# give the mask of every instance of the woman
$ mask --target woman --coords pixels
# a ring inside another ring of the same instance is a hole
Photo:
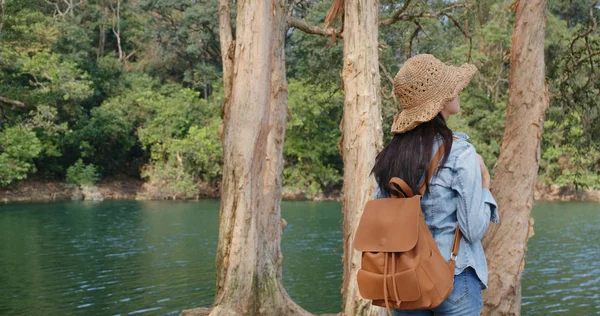
[[[454,275],[454,289],[448,298],[439,306],[431,310],[416,310],[412,311],[394,310],[394,315],[479,315],[482,307],[481,291],[487,287],[487,265],[481,241],[490,221],[498,223],[497,205],[489,190],[490,175],[481,157],[467,140],[468,136],[462,133],[453,133],[445,123],[448,116],[458,113],[460,108],[458,94],[469,82],[477,70],[475,66],[467,64],[460,67],[446,65],[431,55],[417,55],[407,60],[395,77],[394,90],[403,106],[403,111],[396,115],[392,128],[393,138],[377,157],[375,165],[372,171],[379,186],[376,198],[389,197],[392,192],[386,185],[393,176],[404,180],[414,192],[418,192],[436,150],[443,145],[445,152],[421,200],[423,215],[441,253],[448,262],[457,223],[462,235]]]

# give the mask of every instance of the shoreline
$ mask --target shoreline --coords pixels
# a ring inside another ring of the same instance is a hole
[[[219,199],[220,195],[217,189],[205,187],[203,192],[196,195],[192,198],[181,198],[162,195],[154,188],[149,187],[143,180],[119,176],[111,178],[104,179],[95,186],[83,189],[59,181],[27,180],[19,184],[5,188],[0,188],[0,203],[65,201],[72,200],[120,200],[124,199],[135,200],[188,200]],[[535,186],[534,197],[535,202],[595,202],[600,203],[600,190],[589,189],[576,191],[572,188],[555,186],[543,186],[539,184]],[[282,200],[287,201],[341,201],[341,192],[334,192],[328,195],[320,194],[310,199],[302,191],[292,193],[284,193]]]

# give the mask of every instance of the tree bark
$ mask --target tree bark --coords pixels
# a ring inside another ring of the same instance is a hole
[[[232,37],[231,16],[231,0],[219,0],[219,7],[218,11],[219,21],[220,43],[221,54],[223,69],[224,95],[224,102],[222,112],[222,116],[223,120],[221,129],[225,125],[229,115],[229,107],[231,95],[233,72],[233,65],[235,50],[235,42]]]
[[[122,49],[121,43],[120,20],[120,11],[121,1],[117,0],[117,7],[115,8],[112,3],[112,0],[109,0],[110,7],[113,12],[112,25],[112,30],[117,40],[118,56],[119,61],[122,61],[124,56]]]
[[[284,44],[285,19],[284,0],[258,1],[243,0],[237,2],[236,39],[229,117],[224,128],[224,159],[219,238],[217,253],[217,295],[210,315],[310,315],[290,299],[281,282],[281,269],[282,259],[280,243],[282,233],[280,211],[283,160],[282,153],[285,129],[287,88],[285,78]]]
[[[323,28],[316,26],[311,26],[307,24],[304,20],[293,17],[288,17],[287,20],[288,26],[299,29],[306,33],[311,34],[324,36],[328,37],[335,36],[341,38],[344,36],[342,34],[337,32],[334,28]]]
[[[516,1],[516,19],[512,37],[510,84],[506,122],[500,155],[496,166],[493,188],[499,207],[501,222],[497,225],[491,225],[483,241],[489,266],[489,289],[484,292],[484,302],[483,315],[520,315],[521,299],[521,289],[520,285],[528,239],[533,235],[533,220],[530,216],[533,199],[533,191],[537,176],[540,157],[540,143],[544,117],[549,102],[545,76],[544,45],[546,14],[546,0]]]
[[[343,264],[344,272],[342,289],[343,307],[343,315],[379,315],[383,309],[371,305],[370,302],[361,298],[357,287],[356,274],[360,265],[360,252],[356,252],[352,245],[358,223],[366,202],[371,199],[375,188],[375,182],[370,172],[374,165],[376,156],[382,146],[382,134],[380,100],[380,80],[378,54],[378,20],[379,2],[370,0],[344,1],[344,63],[343,67],[344,101],[344,111],[341,125],[342,135],[340,142],[344,166],[343,193],[343,241],[344,247]]]

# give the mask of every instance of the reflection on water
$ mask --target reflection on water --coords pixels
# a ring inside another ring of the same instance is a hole
[[[106,201],[101,203],[85,202],[63,202],[40,204],[18,204],[0,205],[0,315],[68,315],[73,314],[96,315],[136,314],[157,315],[177,315],[182,309],[210,305],[214,298],[215,277],[214,264],[218,232],[218,203],[214,201],[188,202],[146,201]],[[600,313],[600,250],[598,246],[600,219],[600,210],[597,204],[553,204],[539,204],[534,210],[536,235],[530,241],[523,283],[523,315],[534,315],[565,312],[570,315],[588,315]],[[285,202],[283,206],[283,216],[289,224],[283,236],[284,284],[291,297],[304,308],[316,314],[341,311],[341,205],[334,202]]]
[[[174,202],[107,201],[100,203],[69,202],[61,203],[8,205],[0,207],[0,310],[0,314],[59,315],[79,313],[89,315],[138,314],[178,314],[181,309],[210,304],[214,297],[214,258],[216,253],[218,225],[218,203],[213,201],[196,203]]]
[[[535,221],[534,229],[535,235],[529,242],[522,287],[523,296],[522,303],[522,310],[524,315],[545,315],[553,313],[560,313],[572,315],[600,315],[600,205],[585,203],[545,203],[536,206],[533,214]]]

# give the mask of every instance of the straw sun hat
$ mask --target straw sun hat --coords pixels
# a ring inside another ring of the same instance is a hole
[[[433,55],[423,54],[411,57],[407,60],[397,74],[394,80],[394,91],[403,107],[402,111],[395,116],[391,131],[395,133],[403,133],[412,129],[421,123],[429,121],[442,111],[445,105],[456,97],[462,89],[466,87],[477,70],[476,66],[466,63],[459,67],[447,65],[437,59]]]

